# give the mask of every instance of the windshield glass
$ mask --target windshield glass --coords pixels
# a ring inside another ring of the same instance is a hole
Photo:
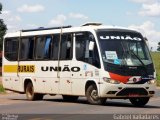
[[[105,62],[106,62],[119,65],[135,66],[139,66],[151,64],[152,62],[147,46],[141,34],[136,32],[126,31],[115,31],[99,30],[97,33],[100,44],[102,57],[105,64]]]

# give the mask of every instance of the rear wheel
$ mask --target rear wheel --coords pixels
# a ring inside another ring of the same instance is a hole
[[[43,98],[43,94],[34,93],[34,88],[32,83],[30,82],[29,82],[26,87],[26,95],[27,99],[31,101],[36,100],[42,100]]]
[[[131,98],[129,99],[131,103],[135,106],[143,106],[147,104],[150,98],[151,97],[140,97],[138,98]]]
[[[62,95],[64,101],[73,102],[74,102],[78,100],[78,96],[72,96],[66,95]]]
[[[100,105],[101,104],[105,104],[106,102],[106,98],[99,98],[98,93],[98,91],[96,85],[91,85],[87,88],[86,95],[87,99],[90,104]]]

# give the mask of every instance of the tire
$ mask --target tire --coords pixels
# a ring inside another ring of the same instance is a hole
[[[62,95],[64,101],[70,102],[74,102],[77,101],[79,96],[72,96],[66,95]]]
[[[130,101],[134,106],[141,107],[147,104],[150,98],[151,97],[141,97],[139,98],[131,98],[129,99]]]
[[[106,98],[99,98],[98,95],[98,91],[96,85],[91,85],[87,88],[86,92],[86,96],[89,103],[95,105],[101,105],[106,103]]]
[[[38,100],[42,100],[43,98],[43,94],[34,93],[34,88],[32,83],[30,82],[29,82],[26,87],[26,95],[27,99],[31,101]]]

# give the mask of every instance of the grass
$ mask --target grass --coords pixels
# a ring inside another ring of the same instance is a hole
[[[157,86],[160,86],[160,52],[153,52],[151,53],[152,57],[155,67],[157,76],[156,74],[157,79],[156,77],[157,81]]]
[[[1,83],[0,86],[0,93],[4,93],[5,91],[5,90],[2,85]]]

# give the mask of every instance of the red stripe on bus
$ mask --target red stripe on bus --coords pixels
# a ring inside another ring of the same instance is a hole
[[[131,76],[124,76],[113,73],[109,73],[109,74],[112,80],[113,79],[119,81],[123,83],[127,83],[129,80],[130,77],[131,79]]]

